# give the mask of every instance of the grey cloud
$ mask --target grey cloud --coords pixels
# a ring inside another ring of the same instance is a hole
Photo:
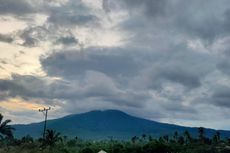
[[[167,9],[168,0],[130,0],[119,0],[115,2],[111,0],[103,0],[103,9],[107,12],[115,11],[118,9],[124,9],[128,11],[129,11],[130,14],[139,15],[144,14],[144,16],[151,17],[158,17],[163,15],[166,13]]]
[[[145,86],[148,88],[158,90],[162,90],[164,84],[168,82],[175,83],[179,84],[189,89],[197,88],[201,86],[201,80],[200,82],[201,76],[194,74],[189,70],[184,69],[181,69],[181,66],[163,67],[154,67],[143,72],[143,76],[137,79],[135,83],[137,83],[141,85],[136,85],[140,87],[144,85]]]
[[[176,67],[171,66],[163,68],[163,67],[158,70],[157,78],[161,78],[172,81],[173,82],[179,83],[190,88],[195,88],[200,86],[201,84],[199,76],[196,76],[190,72],[188,70],[177,66],[177,67]]]
[[[146,103],[139,101],[141,100],[149,98],[149,97],[146,93],[142,93],[134,91],[127,91],[118,88],[117,84],[110,78],[104,74],[99,72],[91,72],[87,72],[85,78],[79,82],[75,80],[75,81],[71,82],[63,81],[52,81],[52,83],[43,78],[38,78],[33,76],[29,76],[13,75],[11,80],[6,80],[0,79],[0,93],[4,99],[15,97],[20,97],[26,100],[36,99],[40,99],[41,103],[45,101],[51,105],[55,105],[56,100],[68,101],[68,106],[70,106],[78,100],[80,99],[79,103],[84,103],[88,99],[92,98],[98,101],[103,101],[111,103],[115,105],[120,106],[139,107],[144,105]]]
[[[219,86],[218,88],[217,86],[213,93],[210,99],[210,102],[216,105],[217,106],[225,107],[230,108],[230,87],[226,86]]]
[[[166,32],[168,36],[173,35],[171,36],[183,35],[192,39],[199,39],[203,40],[203,43],[208,44],[213,43],[213,41],[220,38],[225,37],[229,35],[229,7],[229,2],[225,0],[218,1],[212,0],[198,1],[200,0],[188,1],[179,0],[175,1],[151,1],[146,0],[142,1],[136,0],[135,1],[127,0],[128,9],[132,9],[132,5],[140,9],[144,6],[146,6],[145,11],[147,11],[149,6],[150,13],[143,12],[137,12],[140,14],[131,13],[129,19],[124,21],[121,26],[132,33],[138,35],[134,38],[138,40],[135,43],[139,41],[155,41],[154,35],[150,36],[146,34],[151,33],[155,33],[158,37]],[[156,5],[156,8],[152,7]],[[149,17],[154,17],[153,19]]]
[[[28,88],[31,84],[36,85],[37,88],[39,86],[37,85],[42,82],[40,82],[38,83],[36,77],[30,76],[23,76],[23,79],[21,76],[15,75],[14,75],[12,80],[7,80],[1,79],[0,82],[0,90],[2,93],[6,93],[5,96],[5,98],[11,97],[15,97],[19,96],[24,97],[44,97],[45,95],[45,94],[42,89],[43,88],[37,89],[33,89],[32,87]],[[32,83],[29,85],[27,85],[27,81],[29,81]]]
[[[217,68],[223,73],[229,76],[230,76],[230,63],[228,62],[228,58],[227,60],[224,60],[217,64]]]
[[[59,44],[60,43],[64,45],[74,45],[78,44],[78,39],[77,39],[73,36],[68,36],[64,37],[60,37],[56,42],[56,44]]]
[[[72,26],[73,25],[81,25],[79,26],[85,25],[89,23],[96,23],[97,19],[97,17],[93,15],[81,15],[70,13],[66,13],[62,12],[62,13],[57,12],[53,14],[48,18],[48,21],[52,23],[62,25],[64,26],[68,25]]]
[[[0,34],[0,42],[3,42],[10,43],[14,41],[12,37],[9,35]]]
[[[41,41],[46,40],[47,36],[47,34],[49,34],[48,30],[43,26],[36,26],[34,27],[27,27],[27,28],[23,30],[18,32],[19,37],[23,40],[23,43],[21,45],[28,47],[36,47],[40,42]]]
[[[130,82],[134,87],[141,88],[147,88],[159,90],[163,87],[165,83],[169,82],[179,84],[183,86],[188,89],[192,89],[199,88],[202,84],[202,80],[217,67],[215,65],[217,61],[214,57],[205,55],[206,54],[197,53],[183,47],[182,48],[177,46],[178,47],[172,48],[168,51],[157,52],[153,53],[145,54],[147,56],[143,57],[142,64],[144,66],[139,75],[135,76],[134,80]],[[170,54],[171,51],[173,51],[173,55]],[[137,56],[140,58],[142,56]]]
[[[102,3],[102,7],[104,11],[108,13],[109,12],[110,12],[109,0],[103,0]]]
[[[17,18],[17,19],[21,19],[26,21],[30,21],[34,19],[34,15],[37,14],[44,14],[48,16],[48,22],[56,24],[65,25],[63,26],[77,24],[82,25],[93,22],[94,24],[97,19],[97,17],[92,14],[89,14],[90,9],[85,6],[83,2],[80,1],[70,0],[65,3],[59,3],[60,6],[52,5],[56,2],[46,1],[38,1],[38,2],[27,0],[0,0],[0,15],[11,15]]]
[[[139,87],[144,86],[152,88],[157,89],[161,88],[164,82],[168,81],[180,84],[184,86],[189,89],[197,88],[201,86],[201,79],[210,73],[215,67],[216,60],[203,54],[197,53],[184,48],[177,47],[174,49],[179,51],[174,51],[174,57],[170,57],[169,61],[168,54],[172,51],[167,51],[166,53],[156,52],[148,50],[133,48],[88,48],[83,51],[73,50],[57,52],[51,54],[41,59],[41,63],[44,69],[49,75],[54,76],[60,76],[64,78],[77,78],[83,75],[88,70],[98,71],[103,73],[122,83],[126,86],[127,85],[126,81],[128,80],[130,84],[134,84]],[[147,79],[149,81],[145,83]],[[181,51],[182,49],[185,51]]]
[[[63,99],[69,99],[78,97],[78,95],[75,89],[67,83],[65,83],[61,81],[52,81],[52,83],[48,80],[45,78],[41,77],[37,77],[30,75],[23,75],[13,74],[11,79],[9,80],[5,79],[1,79],[0,82],[0,91],[5,94],[5,98],[16,97],[20,97],[26,99],[31,99],[35,98],[42,99],[50,99],[52,103],[52,98]]]
[[[132,9],[133,8],[138,8],[142,7],[142,8],[144,12],[147,16],[153,17],[157,16],[162,15],[164,14],[166,10],[164,10],[168,8],[166,8],[167,2],[167,0],[159,0],[161,1],[157,0],[123,0],[121,1],[125,3],[127,7]]]
[[[146,100],[150,99],[150,95],[149,95],[146,93],[137,92],[133,91],[125,91],[123,92],[119,92],[116,94],[112,96],[105,97],[103,98],[105,101],[109,101],[117,104],[118,105],[122,106],[126,105],[124,106],[135,107],[140,108],[145,106]]]
[[[30,37],[24,37],[24,42],[22,44],[23,46],[30,47],[34,47],[38,45],[38,40],[34,38]]]
[[[59,7],[54,7],[48,8],[49,13],[49,16],[47,20],[48,23],[52,23],[58,26],[73,26],[75,27],[76,25],[81,26],[86,25],[93,24],[94,26],[98,24],[98,19],[94,14],[90,12],[91,10],[91,9],[84,5],[84,3],[80,1],[70,0],[68,2]]]
[[[33,8],[27,0],[0,0],[0,14],[5,15],[9,14],[10,15],[20,16],[23,15],[35,12]]]
[[[53,25],[49,25],[46,24],[39,26],[29,26],[22,30],[20,30],[17,32],[15,37],[16,37],[22,40],[22,42],[20,45],[27,47],[36,47],[43,43],[44,42],[52,42],[53,45],[57,45],[61,44],[65,46],[72,45],[78,45],[78,40],[74,35],[70,29],[66,29],[62,27],[57,27]]]
[[[45,58],[41,58],[41,63],[44,69],[49,75],[53,76],[58,75],[56,76],[72,77],[76,77],[80,75],[86,71],[87,70],[92,70],[101,72],[106,74],[110,76],[127,76],[131,75],[136,72],[138,65],[132,57],[132,55],[126,54],[120,54],[115,52],[116,48],[112,51],[114,49],[106,48],[89,48],[84,51],[73,50],[61,52],[57,52],[52,54]]]
[[[229,19],[228,13],[225,13],[229,11],[228,5],[230,4],[226,1],[224,0],[216,2],[217,1],[192,1],[189,3],[183,2],[181,1],[177,4],[182,8],[183,13],[179,12],[175,13],[178,14],[175,18],[176,27],[178,27],[181,32],[183,32],[189,35],[199,39],[202,39],[209,42],[213,43],[214,40],[219,38],[222,37],[229,35],[229,22],[228,17]],[[195,14],[194,12],[194,8],[197,8]],[[215,8],[219,8],[219,10],[217,9]],[[209,7],[206,6],[208,5]]]

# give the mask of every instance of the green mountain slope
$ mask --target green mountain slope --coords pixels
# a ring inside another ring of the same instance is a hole
[[[169,124],[161,123],[140,118],[132,116],[120,111],[114,110],[108,110],[106,111],[93,111],[81,114],[71,115],[62,118],[51,120],[49,120],[47,124],[47,128],[56,130],[69,137],[73,137],[77,136],[83,139],[92,139],[96,140],[103,139],[108,139],[109,136],[113,136],[114,139],[129,139],[134,136],[139,136],[143,134],[151,135],[157,137],[167,134],[172,135],[176,131],[182,133],[187,129],[193,136],[197,136],[197,128],[193,128],[180,126]],[[36,123],[25,125],[13,125],[16,129],[15,134],[18,138],[19,137],[29,134],[34,137],[40,137],[42,134],[43,126],[43,122]],[[206,135],[210,137],[217,131],[211,129],[205,129]],[[220,131],[223,138],[224,137],[230,137],[230,131]]]

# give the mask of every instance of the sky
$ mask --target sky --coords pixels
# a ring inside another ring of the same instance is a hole
[[[43,116],[37,109],[47,107],[53,108],[49,111],[49,119],[61,117],[70,114],[82,113],[93,110],[117,109],[132,115],[147,119],[186,126],[205,127],[230,130],[230,59],[230,0],[224,0],[85,0],[0,0],[0,111],[6,119],[11,119],[14,123],[29,123],[43,120]]]

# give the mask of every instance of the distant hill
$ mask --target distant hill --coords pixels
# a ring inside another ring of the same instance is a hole
[[[67,116],[62,118],[47,121],[47,129],[54,129],[69,137],[73,137],[78,136],[79,138],[86,139],[100,140],[101,139],[108,139],[109,136],[113,136],[114,139],[121,139],[125,140],[129,139],[134,136],[141,136],[142,134],[151,135],[157,137],[168,134],[169,135],[173,135],[174,132],[177,131],[182,134],[187,129],[193,136],[197,136],[197,128],[186,127],[170,124],[161,123],[132,116],[120,111],[116,110],[109,110],[105,111],[93,111],[85,113],[72,115]],[[13,125],[16,130],[15,133],[16,137],[21,137],[29,134],[34,137],[41,137],[42,133],[44,121],[39,123],[34,123],[26,125]],[[205,129],[205,135],[211,137],[216,131],[212,129]],[[220,131],[222,137],[230,137],[230,131]]]

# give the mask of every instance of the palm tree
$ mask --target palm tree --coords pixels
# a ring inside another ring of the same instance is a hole
[[[48,130],[50,129],[46,130],[45,140],[44,141],[45,145],[52,146],[54,146],[56,142],[60,141],[61,140],[60,133],[55,131],[56,130]]]
[[[8,124],[12,121],[8,119],[4,121],[3,120],[3,116],[4,115],[0,114],[0,135],[4,135],[10,138],[14,137],[13,136],[13,132],[11,131],[16,130],[14,128],[9,125]]]

